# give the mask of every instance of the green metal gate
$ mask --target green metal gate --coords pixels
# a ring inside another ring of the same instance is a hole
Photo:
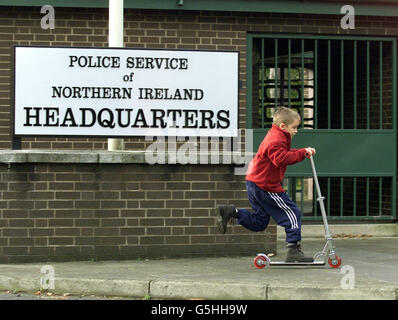
[[[331,220],[394,220],[396,216],[396,149],[397,51],[395,38],[375,37],[249,34],[247,40],[247,129],[253,129],[253,144],[256,151],[272,122],[272,115],[276,107],[284,105],[297,110],[302,118],[301,129],[292,142],[292,148],[312,146],[318,150],[315,160],[322,191],[325,196],[328,215]],[[289,167],[284,184],[290,195],[301,207],[304,220],[317,220],[321,218],[312,179],[310,165],[306,160],[302,163]]]

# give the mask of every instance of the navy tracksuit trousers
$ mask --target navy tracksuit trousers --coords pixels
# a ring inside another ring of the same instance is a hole
[[[265,230],[269,222],[271,216],[277,224],[285,228],[287,242],[296,242],[301,240],[301,212],[295,203],[289,198],[288,194],[284,192],[280,193],[273,193],[264,191],[251,181],[246,181],[246,185],[249,201],[254,211],[252,211],[245,209],[238,209],[238,215],[237,222],[246,228],[253,231],[261,231]]]

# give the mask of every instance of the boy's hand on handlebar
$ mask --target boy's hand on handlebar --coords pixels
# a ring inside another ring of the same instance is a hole
[[[315,149],[311,147],[307,147],[306,149],[305,147],[306,152],[305,156],[309,158],[310,157],[316,154],[316,150]]]

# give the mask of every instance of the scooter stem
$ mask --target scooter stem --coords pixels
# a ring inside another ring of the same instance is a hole
[[[316,199],[319,203],[324,225],[325,233],[325,238],[329,240],[330,238],[331,240],[331,236],[328,223],[325,209],[324,202],[325,197],[322,196],[316,171],[314,163],[312,156],[310,156],[310,160],[313,176],[315,183],[318,198]]]

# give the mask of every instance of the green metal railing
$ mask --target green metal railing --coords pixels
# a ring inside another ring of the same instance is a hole
[[[357,219],[366,220],[391,220],[393,215],[391,203],[392,178],[386,177],[319,177],[322,191],[325,198],[325,205],[328,216],[331,220],[353,220]],[[289,195],[297,204],[301,210],[304,220],[321,220],[322,218],[313,183],[312,178],[302,177],[288,177],[284,186]]]
[[[247,71],[247,127],[253,129],[254,147],[258,147],[272,123],[272,115],[276,107],[283,105],[297,110],[302,116],[301,129],[292,142],[292,147],[314,146],[318,151],[315,159],[322,190],[326,197],[328,215],[332,219],[391,220],[396,218],[396,146],[397,56],[396,39],[388,37],[374,37],[249,34],[247,41],[248,48]],[[320,219],[320,213],[316,201],[316,191],[312,188],[310,164],[306,161],[288,168],[285,186],[291,196],[302,208],[304,219]]]

